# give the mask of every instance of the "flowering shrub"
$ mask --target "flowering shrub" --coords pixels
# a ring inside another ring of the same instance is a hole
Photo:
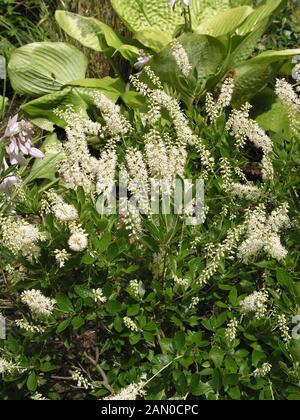
[[[87,92],[89,106],[83,111],[70,104],[54,103],[51,115],[59,120],[64,129],[51,134],[42,142],[29,122],[12,117],[1,139],[0,200],[0,267],[1,271],[0,310],[6,322],[7,338],[0,341],[0,398],[5,399],[175,399],[300,399],[300,342],[293,332],[293,319],[299,312],[300,299],[299,274],[299,137],[299,65],[293,70],[294,82],[281,78],[264,90],[264,95],[272,101],[262,109],[255,102],[234,108],[232,104],[236,80],[234,74],[227,76],[220,86],[187,108],[177,99],[181,96],[154,72],[150,62],[141,73],[129,77],[131,104],[116,103],[100,89],[93,88]],[[182,81],[191,71],[189,58],[179,41],[175,39],[170,46]],[[177,185],[195,185],[201,179],[204,184],[204,203],[192,192],[179,212]]]

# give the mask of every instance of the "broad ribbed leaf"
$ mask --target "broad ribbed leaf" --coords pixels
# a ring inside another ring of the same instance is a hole
[[[234,50],[231,55],[230,59],[231,67],[233,67],[241,63],[249,58],[252,54],[254,50],[265,31],[268,25],[268,19],[266,18],[265,20],[261,21],[259,25],[242,40]]]
[[[266,0],[266,2],[260,6],[255,9],[248,17],[245,21],[240,27],[237,31],[238,35],[242,35],[241,36],[245,35],[250,32],[263,20],[270,17],[272,13],[274,13],[278,7],[279,7],[283,0]]]
[[[159,29],[169,34],[174,34],[178,25],[183,24],[183,19],[181,15],[182,11],[181,6],[178,1],[175,9],[171,9],[168,5],[168,1],[160,0],[111,0],[112,6],[127,26],[132,32],[137,32],[145,29],[154,28]]]
[[[200,34],[205,34],[217,37],[225,35],[231,33],[239,26],[243,23],[247,16],[251,13],[253,9],[248,6],[240,6],[242,7],[233,8],[222,12],[210,18],[206,19],[196,28],[196,32]]]
[[[171,87],[175,87],[185,101],[189,102],[188,98],[193,99],[195,94],[201,94],[205,87],[207,81],[219,71],[224,59],[224,48],[222,43],[216,39],[207,35],[193,34],[183,34],[179,39],[187,54],[192,67],[191,76],[189,81],[194,84],[192,86],[185,84],[183,87],[183,77],[173,56],[170,46],[166,47],[149,62],[151,67],[163,82],[167,82]],[[194,73],[198,74],[195,82],[192,82]]]
[[[87,116],[86,109],[94,103],[90,96],[91,91],[99,90],[105,94],[110,99],[115,102],[116,102],[120,95],[124,90],[124,83],[119,79],[113,79],[109,77],[101,79],[87,79],[74,81],[68,86],[57,92],[52,93],[31,101],[23,105],[21,108],[31,120],[35,124],[41,128],[49,131],[53,131],[55,125],[62,127],[65,127],[65,121],[60,119],[54,112],[55,109],[59,107],[64,107],[71,104],[75,111]]]
[[[238,106],[245,102],[250,100],[258,91],[264,88],[267,84],[278,72],[284,61],[291,57],[300,53],[300,49],[290,49],[292,50],[272,51],[267,51],[243,63],[236,67],[235,86],[233,98],[233,103]]]
[[[39,96],[59,90],[62,86],[73,80],[84,79],[88,62],[83,53],[73,46],[59,42],[41,42],[26,45],[17,49],[13,52],[8,65],[8,74],[14,90],[20,94],[27,94],[31,96]]]
[[[190,6],[192,17],[193,28],[197,28],[197,27],[202,21],[230,8],[230,0],[190,0]]]

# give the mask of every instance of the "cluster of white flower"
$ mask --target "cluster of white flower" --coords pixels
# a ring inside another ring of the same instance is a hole
[[[245,223],[244,223],[230,230],[227,235],[226,239],[215,248],[214,252],[214,256],[212,260],[206,267],[201,274],[197,282],[197,283],[201,285],[207,283],[208,280],[215,274],[219,267],[220,262],[228,253],[229,256],[233,255],[238,245],[240,239],[246,228]]]
[[[48,399],[44,397],[41,393],[37,393],[37,392],[30,397],[32,401],[33,400],[48,400]]]
[[[171,43],[171,51],[172,55],[175,60],[178,67],[182,73],[185,77],[188,77],[192,69],[192,67],[189,61],[189,58],[184,48],[181,44],[177,39],[174,39]]]
[[[153,125],[161,118],[161,109],[165,108],[168,112],[171,118],[175,128],[177,137],[177,143],[184,145],[193,145],[200,154],[200,158],[203,165],[211,169],[213,165],[214,161],[210,153],[203,144],[201,139],[195,135],[189,126],[188,121],[181,109],[177,100],[169,95],[161,89],[152,90],[145,84],[139,80],[136,76],[132,76],[130,80],[133,85],[140,93],[149,98],[150,110],[145,119],[145,120],[149,125]]]
[[[260,319],[266,316],[267,312],[267,306],[269,295],[266,289],[261,291],[256,291],[254,292],[250,295],[245,298],[240,304],[242,308],[245,312],[251,312],[255,313],[255,318]]]
[[[106,296],[104,294],[102,289],[100,288],[96,288],[98,289],[92,289],[93,296],[96,303],[100,302],[101,303],[105,303],[107,300]]]
[[[68,261],[70,257],[70,254],[65,250],[67,249],[56,249],[54,252],[55,258],[58,264],[59,268],[65,267],[64,266],[66,261]]]
[[[71,250],[75,252],[81,252],[85,250],[88,246],[88,235],[82,227],[74,222],[70,222],[69,224],[69,228],[71,232],[71,235],[68,241],[68,244]]]
[[[300,112],[300,98],[294,90],[292,85],[289,83],[284,79],[278,79],[276,80],[275,91],[276,93],[281,102],[289,109],[298,112]]]
[[[17,327],[28,332],[42,334],[45,330],[45,328],[39,325],[35,325],[31,323],[24,319],[19,319],[14,321]]]
[[[9,216],[5,217],[0,217],[0,230],[2,238],[2,244],[10,250],[14,255],[18,255],[19,253],[24,257],[31,261],[39,256],[40,252],[40,249],[38,245],[37,246],[38,242],[46,240],[46,236],[39,231],[38,227],[34,225],[29,223],[21,218],[17,218],[13,216]]]
[[[277,209],[272,212],[270,216],[266,215],[264,207],[262,206],[257,207],[250,215],[246,223],[247,225],[247,239],[239,246],[239,257],[245,261],[249,260],[249,258],[253,257],[262,250],[269,254],[273,258],[280,260],[286,257],[287,251],[281,243],[279,234],[282,229],[287,228],[290,224],[288,214],[288,206],[286,202]]]
[[[250,183],[245,184],[237,183],[234,182],[229,185],[229,192],[232,197],[236,197],[243,198],[247,200],[257,200],[261,197],[263,192],[262,189],[261,189]]]
[[[138,297],[139,295],[140,288],[139,283],[139,281],[135,279],[133,280],[131,280],[129,284],[129,288],[132,294]]]
[[[112,194],[115,183],[115,176],[117,164],[117,156],[115,148],[106,148],[101,154],[98,167],[97,179],[96,190],[98,195],[102,194],[105,199],[109,199],[111,194]]]
[[[200,299],[197,295],[196,297],[192,297],[191,302],[188,308],[190,310],[196,308],[200,301]]]
[[[107,126],[107,130],[109,131],[111,135],[115,137],[121,135],[125,135],[129,133],[132,129],[130,122],[121,114],[120,106],[116,105],[102,93],[98,91],[94,91],[91,96],[93,97],[95,104],[101,112],[102,115],[105,121]]]
[[[188,286],[190,282],[189,281],[188,279],[179,277],[176,275],[175,274],[173,278],[174,284],[174,285],[183,286]]]
[[[145,136],[145,151],[147,163],[149,170],[150,176],[158,180],[163,181],[165,185],[168,184],[170,189],[177,175],[183,177],[187,156],[186,146],[182,145],[174,145],[161,138],[160,134],[157,130],[153,129]]]
[[[122,318],[124,319],[123,320],[125,327],[134,332],[138,332],[139,330],[138,326],[137,325],[130,317],[126,316]]]
[[[142,220],[140,211],[135,201],[131,199],[130,200],[126,197],[121,197],[119,201],[120,225],[124,224],[126,229],[129,233],[131,240],[134,241],[138,239],[142,236],[143,231],[142,224]],[[126,169],[122,168],[123,177],[126,172],[127,174]]]
[[[3,358],[0,358],[0,374],[5,374],[5,373],[9,374],[14,372],[16,371],[20,373],[24,372],[27,369],[22,368],[17,364],[11,361],[9,361]]]
[[[236,139],[239,147],[242,147],[245,143],[247,139],[254,144],[257,148],[261,148],[264,153],[268,153],[272,151],[273,145],[271,140],[262,129],[258,126],[257,122],[253,120],[249,117],[249,112],[252,106],[248,103],[244,104],[240,110],[233,110],[227,122],[226,127]]]
[[[90,383],[88,379],[84,377],[82,373],[78,370],[76,370],[71,373],[71,375],[72,379],[77,383],[77,387],[79,388],[83,388],[87,390],[89,389],[93,389],[94,388],[92,384]]]
[[[278,314],[277,317],[277,322],[279,330],[281,334],[282,338],[285,343],[289,343],[291,339],[289,324],[286,315],[282,314]]]
[[[236,318],[233,318],[227,325],[225,332],[225,337],[228,341],[232,342],[236,339],[237,335],[238,329],[239,324]]]
[[[21,301],[28,306],[30,310],[34,315],[47,317],[50,316],[54,309],[55,301],[54,299],[51,299],[43,295],[40,290],[31,289],[33,290],[27,290],[22,292],[21,297]]]
[[[45,200],[43,206],[46,212],[51,212],[59,222],[65,223],[70,221],[74,221],[78,219],[78,213],[75,207],[72,205],[65,203],[62,197],[57,194],[52,190],[45,193],[46,197],[46,202]]]
[[[124,388],[118,393],[104,398],[104,400],[136,400],[138,396],[142,396],[145,395],[145,391],[143,389],[145,385],[145,381],[146,377],[142,376],[138,383],[133,383]]]
[[[256,378],[261,378],[267,376],[270,372],[272,368],[272,365],[268,363],[264,363],[260,368],[255,369],[254,373],[253,371],[253,376]]]
[[[142,152],[135,148],[128,148],[126,151],[126,157],[125,155],[128,171],[129,179],[128,186],[129,190],[133,195],[135,200],[139,207],[140,211],[145,214],[149,214],[149,192],[148,173],[146,165],[143,156]]]
[[[58,116],[67,122],[66,132],[68,140],[63,144],[64,153],[64,157],[59,164],[59,173],[67,188],[73,189],[77,189],[77,187],[82,186],[86,192],[90,192],[93,187],[98,169],[98,161],[90,155],[86,139],[86,134],[104,136],[103,127],[98,123],[84,118],[73,111],[72,107],[67,107],[65,111],[57,110],[55,111]]]
[[[221,88],[220,94],[217,101],[215,103],[213,96],[209,91],[206,96],[206,111],[211,121],[214,122],[221,114],[224,109],[229,106],[231,102],[234,89],[234,80],[230,77],[224,80],[224,82]]]

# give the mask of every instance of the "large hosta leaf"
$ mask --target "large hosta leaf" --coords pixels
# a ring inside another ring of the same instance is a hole
[[[110,99],[115,102],[123,91],[125,90],[124,83],[119,79],[113,79],[109,77],[102,79],[86,79],[74,81],[71,85],[65,87],[61,90],[41,97],[25,104],[21,108],[31,120],[34,123],[41,128],[50,131],[54,131],[54,125],[65,127],[65,121],[59,118],[54,111],[58,107],[65,107],[68,105],[72,105],[73,109],[77,112],[87,116],[86,110],[93,102],[90,96],[91,91],[95,90],[99,90],[105,94]]]
[[[149,63],[162,82],[167,82],[170,86],[175,88],[181,95],[183,100],[188,103],[192,100],[204,90],[208,80],[218,72],[223,63],[225,54],[224,48],[222,43],[216,39],[207,35],[192,34],[183,34],[179,39],[187,54],[192,68],[189,79],[185,80],[179,69],[173,56],[169,45],[153,58]]]
[[[253,9],[248,6],[243,6],[235,8],[229,9],[218,14],[210,18],[206,19],[196,28],[196,32],[202,34],[207,34],[216,37],[222,36],[231,33],[239,26],[243,23],[247,16],[251,13]]]
[[[161,49],[171,42],[172,38],[171,35],[161,30],[153,28],[148,28],[150,29],[145,29],[136,33],[134,37],[137,40],[146,47],[151,49],[156,52],[162,51],[161,50]]]
[[[283,1],[284,0],[266,0],[262,5],[258,7],[252,12],[241,26],[237,31],[238,34],[242,36],[247,34],[251,32],[258,24],[266,18],[269,18],[276,10],[280,5]]]
[[[292,50],[272,51],[267,51],[241,64],[236,67],[235,84],[233,99],[233,103],[237,106],[239,106],[243,103],[249,100],[260,90],[264,88],[267,84],[278,72],[284,61],[300,53],[300,49],[290,49]]]
[[[138,56],[139,51],[136,47],[126,44],[123,39],[114,29],[97,19],[92,17],[86,17],[59,9],[55,14],[56,21],[63,30],[70,36],[75,39],[83,45],[96,51],[103,52],[109,55],[113,55],[115,51],[119,51],[126,59],[134,59]]]
[[[84,79],[88,62],[86,57],[76,47],[60,42],[40,42],[26,45],[17,49],[13,52],[8,65],[8,74],[12,85],[15,91],[20,94],[27,94],[33,96],[38,96],[59,90],[64,85],[73,80]]]
[[[111,0],[112,6],[127,26],[132,32],[136,32],[150,28],[156,28],[173,35],[177,27],[183,23],[183,19],[181,15],[182,11],[180,4],[176,5],[175,9],[171,9],[168,5],[168,1],[160,0]]]

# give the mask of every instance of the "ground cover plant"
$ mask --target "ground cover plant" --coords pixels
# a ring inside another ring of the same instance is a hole
[[[45,18],[34,32],[22,25],[22,40],[8,28],[21,25],[14,2],[3,2],[4,12],[0,72],[2,78],[0,156],[0,396],[4,400],[154,399],[207,400],[298,400],[300,396],[300,349],[299,330],[300,280],[299,274],[300,52],[296,29],[287,40],[272,29],[293,8],[288,24],[292,31],[298,15],[296,4],[279,0],[251,1],[149,0],[142,2],[112,0],[109,5],[118,29],[95,17],[95,9],[84,7],[84,16],[73,4],[43,1]],[[97,73],[98,57],[105,57],[108,72],[101,79]],[[30,13],[40,22],[36,7]]]

